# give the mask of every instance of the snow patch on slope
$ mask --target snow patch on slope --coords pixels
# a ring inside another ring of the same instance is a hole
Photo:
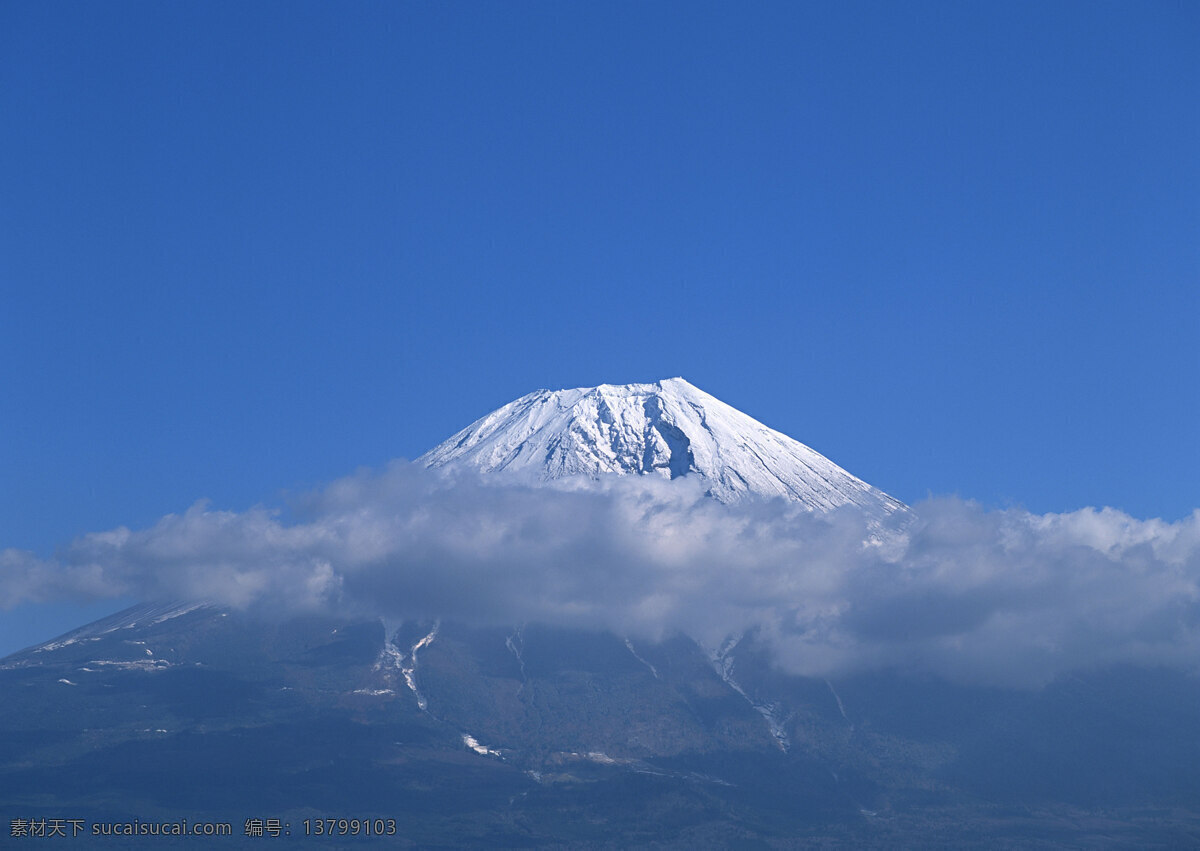
[[[427,701],[425,696],[419,691],[416,678],[418,663],[418,652],[432,643],[436,636],[441,622],[437,621],[430,632],[416,643],[411,650],[410,661],[408,665],[401,668],[406,683],[417,699],[418,706],[421,711],[427,711]]]
[[[790,748],[790,741],[784,727],[785,719],[779,718],[779,707],[773,703],[762,703],[755,700],[746,692],[733,676],[734,663],[733,652],[743,637],[740,633],[731,636],[717,649],[710,651],[710,659],[715,670],[722,680],[747,701],[765,719],[769,731],[779,748],[786,753]]]
[[[522,681],[521,685],[518,689],[517,694],[520,695],[524,688],[527,681],[525,663],[522,654],[523,646],[524,648],[523,625],[515,629],[514,633],[506,638],[506,647],[514,656],[518,662]]]
[[[211,606],[208,602],[169,602],[163,603],[140,604],[67,633],[57,638],[31,648],[29,652],[35,653],[52,652],[85,641],[93,641],[121,629],[130,629],[160,624],[168,620]]]
[[[403,670],[405,655],[395,642],[395,637],[400,625],[398,622],[392,622],[386,619],[381,619],[384,631],[384,643],[374,667],[374,671]]]
[[[464,745],[479,755],[488,756],[502,757],[502,754],[498,751],[481,744],[479,741],[469,734],[463,733],[461,738]]]
[[[635,658],[651,671],[655,679],[659,679],[659,675],[654,665],[653,665],[645,659],[639,654],[637,652],[632,642],[629,638],[625,638],[624,643],[626,647]]]

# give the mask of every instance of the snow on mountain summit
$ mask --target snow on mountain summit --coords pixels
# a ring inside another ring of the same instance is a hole
[[[766,426],[678,377],[649,384],[612,385],[530,393],[490,413],[416,460],[430,468],[459,467],[490,474],[500,473],[528,482],[544,482],[571,477],[597,478],[610,474],[655,475],[670,479],[698,475],[713,498],[729,504],[750,496],[787,498],[819,511],[855,504],[875,516],[885,516],[903,508],[903,504],[854,476],[810,448]]]

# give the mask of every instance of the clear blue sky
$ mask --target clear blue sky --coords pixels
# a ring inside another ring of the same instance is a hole
[[[237,511],[396,457],[412,457],[498,405],[534,389],[683,377],[907,501],[947,493],[1043,512],[1111,504],[1139,517],[1179,518],[1200,505],[1200,5],[1191,2],[1099,3],[49,3],[16,1],[0,7],[0,545],[48,554],[82,532],[148,524],[201,498]],[[50,608],[0,612],[0,653],[56,632]]]

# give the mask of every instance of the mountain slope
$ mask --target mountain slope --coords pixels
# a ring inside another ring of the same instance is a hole
[[[233,825],[222,847],[260,847],[262,839],[243,834],[247,818],[278,818],[303,847],[790,848],[1199,847],[1200,739],[1192,708],[1200,701],[1200,680],[1177,672],[1120,668],[1075,674],[1036,692],[983,688],[880,671],[825,680],[785,674],[753,633],[725,646],[717,661],[684,635],[656,641],[531,624],[509,628],[313,616],[274,620],[212,606],[142,605],[0,661],[0,805],[16,820],[77,818],[85,823],[219,821]],[[324,818],[396,822],[394,837],[307,835],[305,826]],[[197,847],[188,837],[155,837],[156,847]],[[124,836],[86,846],[133,847]]]
[[[430,468],[459,467],[534,483],[574,477],[596,478],[611,474],[654,475],[669,479],[698,476],[712,497],[727,504],[750,497],[791,499],[819,512],[853,504],[875,516],[885,516],[903,508],[902,503],[862,481],[812,449],[768,427],[677,377],[648,384],[613,385],[531,393],[506,405],[470,425],[417,460]]]

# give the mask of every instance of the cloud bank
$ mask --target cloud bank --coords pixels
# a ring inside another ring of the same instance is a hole
[[[6,604],[82,597],[193,598],[278,612],[328,611],[410,618],[442,617],[480,624],[557,623],[655,639],[679,630],[713,647],[730,634],[757,628],[789,671],[821,677],[887,666],[991,684],[1036,685],[1070,670],[1120,662],[1200,668],[1200,509],[1177,523],[1137,519],[1109,508],[1040,516],[1019,510],[990,511],[958,499],[927,500],[891,527],[874,526],[851,509],[816,516],[779,500],[728,506],[704,497],[697,482],[621,476],[596,485],[531,488],[435,473],[398,461],[381,472],[352,475],[298,501],[289,517],[264,507],[237,514],[200,504],[142,530],[119,529],[82,536],[49,560],[16,550],[0,551],[0,597]]]

